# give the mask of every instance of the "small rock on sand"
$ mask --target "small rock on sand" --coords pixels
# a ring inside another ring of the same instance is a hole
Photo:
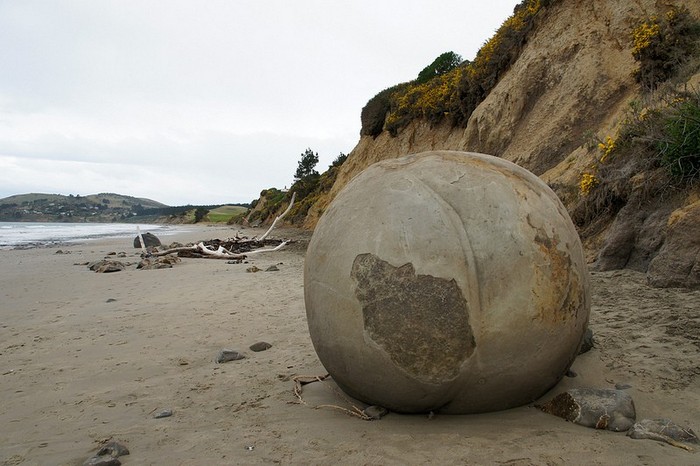
[[[385,408],[377,405],[373,405],[365,408],[362,412],[367,416],[373,420],[378,420],[385,416],[389,411]]]
[[[700,445],[700,440],[693,430],[687,427],[683,427],[673,422],[669,419],[644,419],[634,424],[627,433],[627,436],[634,439],[648,439],[660,441],[676,446],[688,449],[688,448],[677,444],[681,443],[685,444]]]
[[[217,356],[216,361],[218,363],[223,363],[238,360],[245,359],[245,355],[242,353],[235,350],[226,349],[222,349]]]
[[[163,409],[155,413],[154,416],[155,419],[159,419],[168,417],[172,416],[173,413],[171,409]]]
[[[264,351],[271,348],[272,346],[270,343],[262,341],[252,344],[249,348],[250,350],[255,352],[259,352]]]
[[[573,423],[598,429],[604,429],[619,432],[626,431],[634,424],[636,416],[633,400],[629,394],[620,390],[585,388],[571,389],[558,395],[547,403],[538,407],[545,412],[555,415]]]

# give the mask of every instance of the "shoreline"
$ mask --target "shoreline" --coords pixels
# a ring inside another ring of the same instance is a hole
[[[24,233],[17,234],[13,232],[12,237],[17,238],[14,242],[9,241],[0,234],[0,250],[4,250],[63,247],[84,244],[88,244],[98,241],[104,240],[108,241],[113,240],[118,241],[123,238],[136,238],[139,226],[143,234],[150,232],[157,236],[164,244],[169,243],[168,238],[175,236],[191,238],[190,233],[194,235],[203,234],[208,231],[229,232],[233,235],[238,231],[242,231],[239,226],[222,224],[133,224],[132,230],[121,228],[113,228],[114,231],[109,231],[109,225],[126,226],[132,226],[130,223],[115,223],[111,224],[99,223],[74,223],[70,224],[62,223],[28,222],[9,222],[14,224],[21,223],[45,226],[50,229],[54,226],[62,227],[66,225],[86,228],[80,229],[76,228],[75,232],[69,231],[62,231],[51,238],[31,240],[27,241],[22,237]],[[88,229],[92,225],[104,226],[106,231],[96,233]],[[44,230],[38,229],[33,232],[35,236],[41,236]]]
[[[325,375],[308,335],[303,297],[303,255],[309,232],[276,229],[274,237],[299,239],[297,246],[252,258],[245,264],[231,264],[224,260],[183,259],[171,269],[94,273],[78,263],[101,259],[111,252],[125,252],[127,261],[138,261],[140,250],[133,248],[133,238],[103,239],[57,248],[0,251],[0,376],[3,404],[0,416],[0,465],[80,465],[108,437],[125,442],[132,454],[120,458],[123,464],[325,464],[340,459],[347,464],[624,464],[698,464],[700,454],[650,440],[632,440],[623,434],[585,428],[544,413],[530,405],[494,413],[467,415],[403,415],[392,413],[378,421],[363,421],[331,406],[352,407],[331,380],[304,386],[302,404],[294,394],[293,377]],[[575,378],[566,377],[538,403],[572,387],[612,388],[617,383],[629,384],[639,418],[665,417],[700,431],[700,345],[696,339],[700,321],[700,292],[646,287],[643,274],[629,271],[593,272],[591,325],[597,346],[574,361]],[[236,228],[204,227],[172,236],[172,241],[188,242],[235,234]],[[224,347],[244,352],[247,359],[217,365],[215,358]],[[262,340],[273,346],[265,352],[253,352],[248,347]],[[173,410],[170,417],[155,420],[153,414],[164,409]],[[241,229],[246,236],[264,233],[264,229]],[[252,264],[263,270],[256,273],[245,272]],[[280,271],[264,272],[272,264]]]

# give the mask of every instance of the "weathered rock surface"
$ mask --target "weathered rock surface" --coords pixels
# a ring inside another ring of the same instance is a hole
[[[609,430],[619,432],[626,431],[634,424],[636,417],[634,402],[629,394],[620,390],[583,388],[569,390],[556,396],[550,401],[538,407],[543,411],[562,418],[570,422],[592,428]]]
[[[585,333],[590,305],[587,270],[578,235],[563,206],[549,188],[530,172],[502,159],[479,154],[450,151],[434,151],[381,162],[363,172],[335,199],[316,228],[306,254],[304,274],[304,296],[311,339],[323,365],[343,391],[367,404],[383,406],[395,412],[425,412],[464,413],[492,411],[525,404],[537,399],[562,378],[576,356]]]
[[[677,443],[689,444],[695,446],[700,445],[700,440],[693,430],[687,427],[683,427],[666,418],[660,419],[644,419],[634,424],[626,435],[634,439],[649,439],[664,442],[676,446],[681,446]]]
[[[668,218],[668,228],[665,241],[659,252],[650,263],[647,273],[648,280],[651,285],[659,287],[681,287],[696,288],[700,287],[700,200],[686,207],[677,210]]]
[[[88,264],[88,268],[98,273],[108,273],[117,272],[125,270],[126,266],[125,264],[119,261],[113,260],[100,260]]]
[[[182,260],[175,255],[169,254],[170,255],[155,257],[147,257],[143,258],[137,266],[137,269],[148,270],[157,269],[172,268],[174,264],[178,263]]]

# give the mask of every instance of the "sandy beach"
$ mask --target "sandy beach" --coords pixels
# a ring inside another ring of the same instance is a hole
[[[406,464],[503,464],[507,465],[612,464],[700,464],[700,454],[651,440],[633,440],[624,434],[581,427],[527,406],[496,413],[455,416],[400,415],[392,412],[377,422],[355,418],[337,407],[352,409],[352,405],[329,380],[304,386],[302,403],[294,393],[293,377],[325,375],[308,336],[303,297],[303,260],[308,233],[276,229],[275,237],[294,237],[298,242],[279,252],[257,256],[247,264],[231,264],[224,260],[185,258],[171,269],[137,270],[134,265],[119,273],[93,273],[84,264],[117,252],[127,253],[120,261],[137,263],[140,255],[128,239],[101,240],[56,248],[0,251],[0,465],[80,465],[109,437],[123,442],[132,453],[119,459],[126,465],[323,464],[397,465]],[[643,274],[630,271],[592,273],[592,310],[590,323],[597,346],[577,359],[572,368],[578,376],[565,378],[541,399],[546,400],[571,387],[613,388],[617,384],[629,385],[639,419],[665,417],[700,432],[700,291],[648,288]],[[178,242],[230,237],[237,231],[228,227],[204,227],[166,238]],[[217,365],[216,356],[224,348],[244,352],[247,358]],[[273,346],[262,352],[252,352],[248,346],[264,340]],[[173,415],[157,419],[153,415],[167,408]],[[263,270],[254,274],[246,271],[252,264]],[[242,230],[249,237],[261,231]],[[280,271],[264,271],[274,264]]]

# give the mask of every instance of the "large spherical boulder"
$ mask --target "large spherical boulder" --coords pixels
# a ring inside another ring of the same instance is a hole
[[[505,409],[533,401],[558,382],[576,357],[588,320],[590,302],[587,271],[580,241],[570,218],[555,194],[537,176],[507,161],[482,154],[442,151],[422,153],[377,163],[358,175],[340,192],[319,221],[308,248],[304,275],[305,299],[310,336],[321,361],[338,385],[354,398],[401,412],[473,413]]]

